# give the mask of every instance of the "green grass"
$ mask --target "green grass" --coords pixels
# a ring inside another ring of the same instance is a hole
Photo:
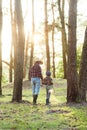
[[[23,89],[23,100],[26,102],[20,103],[12,103],[10,102],[12,98],[12,87],[9,85],[5,87],[3,87],[3,96],[0,97],[0,130],[87,130],[87,105],[85,104],[75,104],[67,105],[66,102],[66,80],[58,79],[54,79],[54,91],[51,96],[51,105],[47,106],[45,104],[45,87],[41,87],[40,93],[38,99],[38,105],[34,106],[32,104],[32,94],[30,85],[30,83],[28,88],[28,86],[24,88]]]

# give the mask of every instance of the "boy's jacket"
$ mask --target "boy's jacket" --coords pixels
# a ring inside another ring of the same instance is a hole
[[[47,77],[43,79],[42,84],[47,85],[53,85],[52,78],[51,77]]]

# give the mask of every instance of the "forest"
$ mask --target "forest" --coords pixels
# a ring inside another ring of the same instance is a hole
[[[0,122],[0,130],[62,130],[87,130],[87,121],[86,117],[87,113],[86,106],[87,108],[87,96],[86,92],[87,88],[87,30],[87,6],[86,8],[87,3],[86,0],[24,0],[0,0]],[[41,66],[42,71],[44,78],[47,70],[51,71],[52,76],[54,84],[53,91],[51,99],[51,105],[45,106],[45,89],[44,85],[41,85],[41,88],[37,106],[33,106],[32,101],[32,96],[31,92],[32,90],[31,86],[31,82],[28,78],[28,73],[30,68],[32,67],[36,60],[40,60],[44,62]]]

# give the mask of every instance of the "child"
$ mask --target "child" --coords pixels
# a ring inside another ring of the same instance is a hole
[[[53,81],[51,77],[49,76],[51,76],[51,72],[49,71],[47,71],[46,74],[46,76],[43,80],[42,84],[46,85],[46,104],[47,106],[50,102],[49,99],[50,101],[50,96],[52,91],[53,85]]]

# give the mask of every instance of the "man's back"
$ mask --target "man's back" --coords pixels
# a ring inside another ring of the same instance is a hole
[[[30,68],[29,72],[30,78],[34,77],[38,77],[42,79],[42,75],[41,68],[37,62],[36,64],[35,64]]]

